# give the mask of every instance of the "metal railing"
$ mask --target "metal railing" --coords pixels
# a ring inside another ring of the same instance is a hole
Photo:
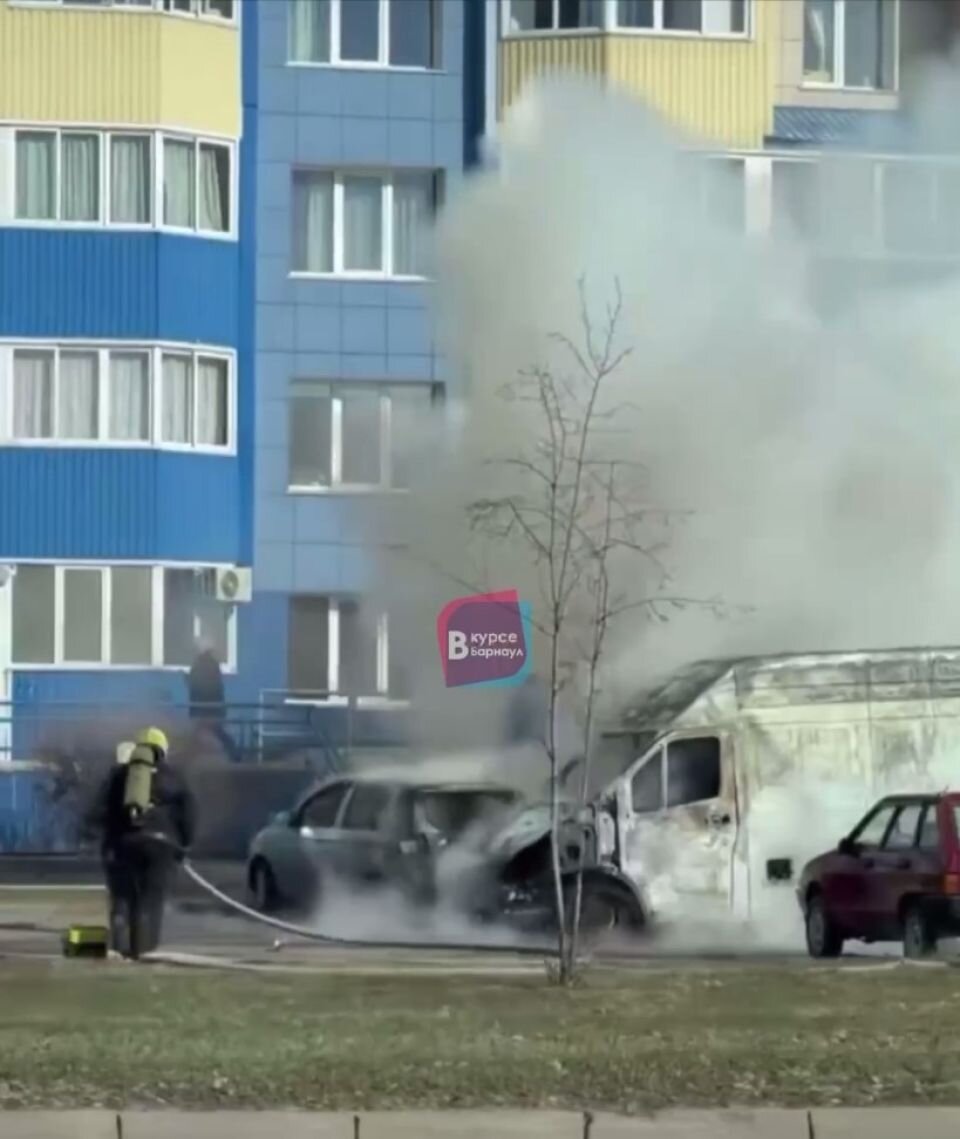
[[[226,765],[289,768],[291,763],[320,775],[345,770],[354,747],[402,747],[404,720],[394,709],[366,708],[352,698],[330,700],[330,694],[264,690],[257,702],[205,706],[172,701],[106,702],[44,700],[0,703],[0,850],[63,850],[71,811],[76,816],[74,789],[81,769],[94,770],[114,760],[117,746],[147,724],[155,724],[168,732],[172,752],[189,759],[217,758]]]

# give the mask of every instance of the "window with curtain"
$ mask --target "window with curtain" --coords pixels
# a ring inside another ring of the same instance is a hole
[[[15,664],[52,664],[56,662],[55,567],[43,565],[20,565],[12,581],[12,659]]]
[[[230,634],[234,612],[232,607],[198,595],[197,574],[194,568],[166,568],[157,576],[154,567],[145,565],[25,565],[18,566],[12,582],[12,658],[15,665],[109,665],[141,667],[157,664],[189,666],[194,658],[198,636],[212,638],[224,661],[230,660]],[[162,594],[157,600],[160,620],[154,635],[154,581],[162,578]]]
[[[228,444],[228,362],[223,359],[200,356],[197,363],[196,424],[196,445],[222,447]]]
[[[365,390],[358,385],[356,390],[349,391],[342,389],[338,391],[341,425],[341,482],[348,485],[379,486],[383,480],[382,458],[384,402],[378,389]]]
[[[194,659],[196,645],[195,614],[197,599],[196,579],[193,570],[169,568],[164,571],[164,611],[163,662],[168,665],[189,666]]]
[[[294,223],[293,248],[293,263],[295,271],[315,273],[330,273],[334,271],[333,243],[334,221],[334,177],[332,173],[308,171],[297,171],[294,175],[293,187]]]
[[[59,367],[56,398],[57,438],[65,440],[94,440],[99,436],[98,357],[97,352],[61,351],[59,355]]]
[[[164,353],[162,358],[161,417],[161,440],[166,443],[189,444],[191,440],[192,412],[192,357]]]
[[[98,663],[104,659],[103,632],[103,605],[104,571],[99,568],[68,568],[63,571],[63,660],[68,663]]]
[[[293,182],[294,209],[293,272],[324,274],[370,273],[391,276],[422,276],[427,272],[426,233],[439,204],[440,174],[434,171],[400,171],[388,176],[357,172],[294,171]],[[390,215],[392,240],[387,240],[386,215]]]
[[[111,605],[110,618],[110,661],[114,664],[128,665],[149,664],[152,660],[152,568],[139,567],[113,567],[110,573]]]
[[[308,63],[328,63],[331,59],[331,0],[289,0],[288,13],[288,54],[291,62]]]
[[[61,137],[61,178],[60,183],[61,217],[64,221],[80,222],[100,220],[100,139],[98,135],[87,133],[64,133]]]
[[[196,150],[194,142],[165,137],[163,145],[163,223],[173,227],[193,229],[195,225],[196,170],[195,166]]]
[[[14,209],[17,220],[84,224],[103,222],[115,226],[154,225],[212,233],[230,233],[232,217],[232,177],[233,149],[228,143],[146,132],[33,129],[15,130]]]
[[[55,132],[31,131],[17,131],[15,139],[16,189],[16,218],[26,220],[56,220],[57,138]]]
[[[302,390],[295,387],[289,402],[289,485],[296,487],[330,486],[332,474],[332,400],[328,389],[314,392],[305,386]]]
[[[442,0],[287,0],[288,40],[288,59],[294,63],[338,64],[360,63],[385,67],[428,68],[439,66],[439,34],[443,5]],[[558,0],[565,7],[580,4],[593,5],[602,4],[602,0]],[[544,0],[529,0],[543,5]],[[551,6],[554,0],[545,0]]]
[[[298,381],[292,385],[289,402],[289,488],[301,490],[345,486],[365,488],[406,488],[409,484],[409,459],[433,405],[433,386],[419,383],[387,386],[362,382],[332,385]]]
[[[120,224],[150,224],[152,217],[151,201],[152,191],[151,136],[112,134],[110,140],[110,177],[111,195],[110,220]]]
[[[148,441],[151,437],[150,386],[150,361],[147,353],[112,351],[109,356],[108,434],[112,440],[136,442]]]
[[[343,266],[345,271],[378,271],[383,269],[383,184],[382,178],[355,175],[343,177]]]
[[[228,232],[230,222],[230,151],[228,147],[209,143],[199,143],[200,168],[198,188],[199,200],[199,228],[206,231]]]
[[[434,213],[436,176],[431,172],[414,172],[397,175],[393,180],[393,271],[395,275],[423,276],[426,271],[424,252],[426,229]]]
[[[55,354],[51,351],[15,350],[13,364],[13,437],[20,439],[49,439],[53,437],[53,411]]]
[[[895,87],[898,28],[898,6],[896,0],[804,0],[804,33],[803,56],[804,80],[809,83],[872,90],[889,90]]]

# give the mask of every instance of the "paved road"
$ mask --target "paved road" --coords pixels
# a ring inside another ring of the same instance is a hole
[[[211,908],[200,891],[187,881],[180,882],[167,914],[163,951],[184,963],[228,963],[274,968],[358,969],[380,972],[542,972],[543,962],[539,956],[483,951],[442,951],[428,947],[408,950],[375,947],[360,949],[310,942],[278,933],[275,929]],[[0,956],[59,956],[61,931],[72,922],[103,922],[103,896],[97,889],[98,864],[71,859],[0,858]],[[685,942],[675,939],[610,944],[594,956],[605,963],[655,969],[789,964],[798,968],[824,967],[808,960],[799,944],[764,949],[744,942],[702,934]],[[431,940],[430,931],[417,928],[387,907],[361,911],[353,898],[345,898],[317,929],[321,932],[359,939],[389,939],[415,942]],[[198,869],[232,897],[243,898],[243,867],[232,863],[205,863]],[[865,968],[894,965],[901,956],[895,946],[856,949],[839,964],[842,969]],[[468,940],[465,930],[437,929],[435,933],[445,941]]]

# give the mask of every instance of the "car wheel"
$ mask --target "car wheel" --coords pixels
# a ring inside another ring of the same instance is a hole
[[[917,902],[909,905],[904,913],[903,924],[903,936],[904,956],[911,959],[923,959],[936,953],[938,937],[935,930],[921,903]]]
[[[274,875],[269,865],[264,860],[258,860],[251,866],[249,882],[251,902],[254,908],[262,913],[271,913],[277,908],[278,896]]]
[[[810,956],[819,959],[839,957],[842,953],[844,940],[838,928],[826,910],[823,898],[819,895],[814,895],[809,901],[806,912],[805,923],[807,948]]]
[[[607,887],[601,883],[584,882],[582,891],[580,921],[580,935],[585,943],[592,943],[618,931],[636,932],[643,928],[643,918],[635,902],[618,889]],[[575,884],[571,884],[564,897],[565,917],[568,930],[572,930],[576,891]]]

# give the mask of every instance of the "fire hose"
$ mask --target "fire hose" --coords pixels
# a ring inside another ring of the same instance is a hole
[[[231,897],[201,875],[193,866],[187,857],[182,856],[181,864],[184,871],[193,882],[226,907],[250,919],[290,934],[312,941],[348,948],[376,948],[398,950],[423,950],[507,953],[526,956],[551,957],[559,956],[555,946],[512,945],[497,943],[388,941],[380,940],[349,939],[319,932],[257,911]]]

